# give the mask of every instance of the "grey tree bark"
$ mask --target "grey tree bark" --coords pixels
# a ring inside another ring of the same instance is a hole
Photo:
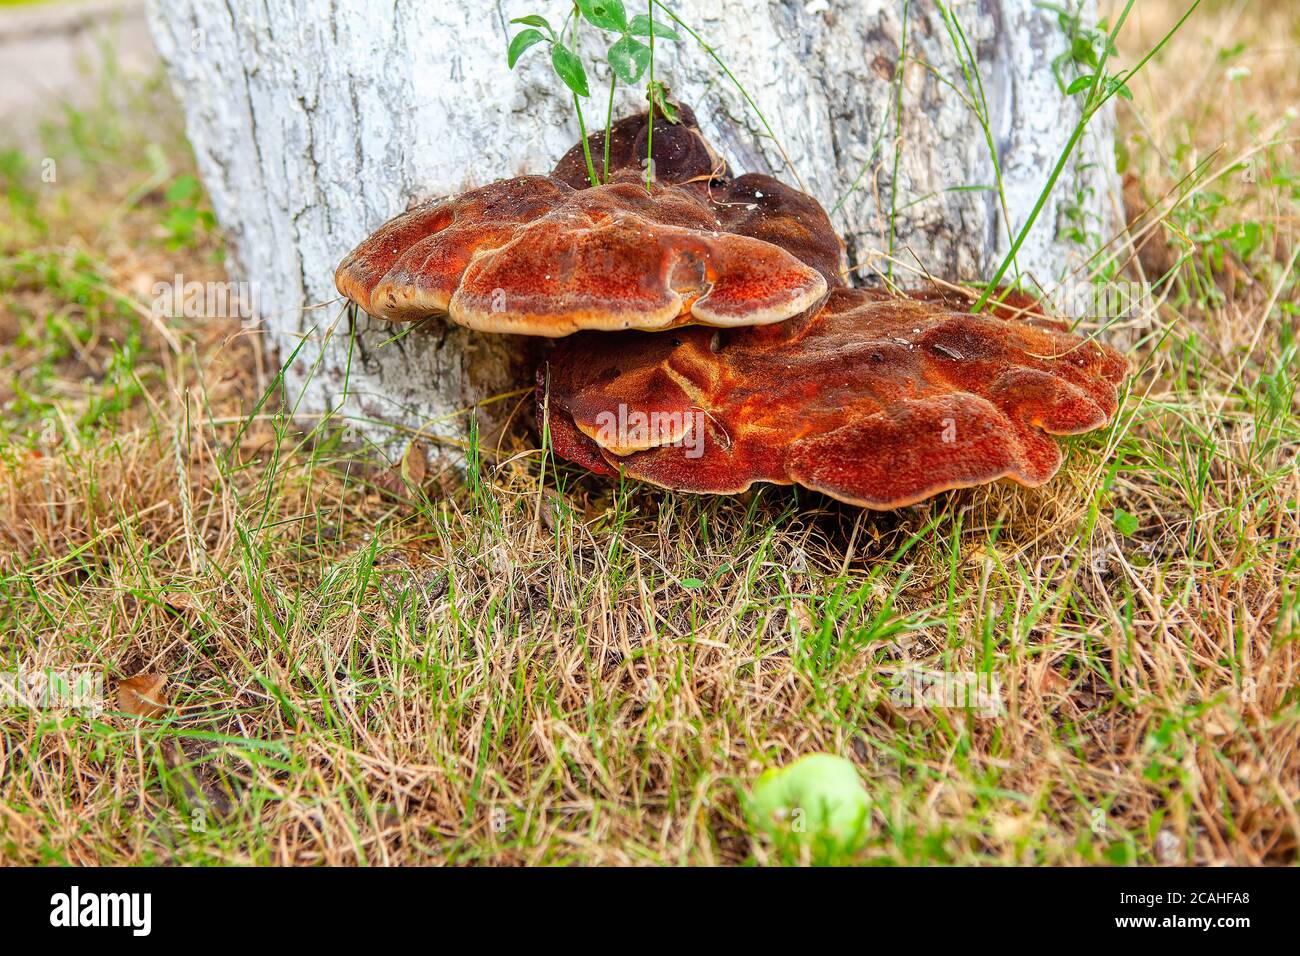
[[[566,5],[528,0],[481,2],[345,0],[150,0],[150,24],[186,114],[189,135],[219,220],[231,242],[233,277],[252,282],[263,329],[287,367],[284,381],[304,417],[336,412],[377,442],[418,432],[451,439],[464,433],[467,408],[528,383],[517,343],[433,321],[398,339],[393,326],[364,317],[351,329],[331,282],[334,266],[364,235],[412,203],[521,173],[545,171],[579,136],[571,103],[537,50],[511,72],[504,59],[513,17],[540,10],[558,19]],[[678,98],[696,107],[704,131],[738,171],[763,171],[804,186],[830,211],[862,280],[891,270],[896,280],[988,278],[1028,215],[1079,114],[1076,99],[1063,94],[1053,63],[1070,44],[1056,17],[1028,0],[949,0],[976,60],[1010,223],[1004,219],[989,142],[969,99],[959,56],[935,0],[677,0],[669,5],[719,53],[766,116],[775,141],[709,55],[690,39],[658,45],[656,71]],[[1045,290],[1075,269],[1121,222],[1110,115],[1098,116],[1016,261]],[[585,111],[590,124],[603,122],[607,73],[598,67]],[[624,89],[616,98],[616,117],[644,107],[643,94]],[[586,28],[580,43],[587,63],[604,52],[595,30]],[[498,401],[476,409],[489,427],[510,404]],[[1094,13],[1094,0],[1083,0],[1084,19]]]

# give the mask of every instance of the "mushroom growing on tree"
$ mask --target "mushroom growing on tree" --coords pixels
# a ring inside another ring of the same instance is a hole
[[[457,323],[478,331],[558,337],[583,329],[662,329],[688,323],[724,326],[769,324],[791,318],[822,300],[827,282],[820,273],[777,245],[725,230],[707,202],[688,189],[654,183],[647,187],[632,173],[621,173],[607,184],[579,191],[553,178],[525,177],[495,183],[456,198],[405,213],[381,228],[343,261],[336,274],[338,289],[372,315],[392,319],[417,319],[444,312]]]
[[[415,207],[386,223],[348,255],[336,270],[336,288],[370,315],[399,321],[446,315],[459,324],[478,331],[559,337],[584,329],[660,329],[686,324],[733,326],[766,324],[791,318],[821,301],[829,285],[842,285],[843,247],[819,203],[769,176],[754,173],[735,178],[700,132],[691,108],[679,105],[672,121],[655,108],[653,145],[648,111],[628,117],[611,126],[607,184],[590,186],[581,143],[566,152],[549,176],[526,176],[499,181],[456,197]],[[606,135],[602,129],[587,139],[591,154],[603,155]],[[650,148],[654,178],[642,172]]]
[[[282,384],[297,418],[313,424],[324,414],[369,440],[390,447],[418,428],[454,459],[473,411],[481,435],[491,434],[509,415],[509,403],[484,400],[511,390],[531,352],[516,336],[485,336],[441,320],[397,339],[388,321],[337,308],[333,272],[343,253],[413,202],[453,195],[492,181],[545,170],[579,137],[573,97],[543,56],[524,56],[512,70],[505,53],[519,27],[510,19],[537,12],[536,0],[503,0],[499,4],[375,3],[371,0],[308,0],[285,4],[149,0],[151,26],[186,117],[188,137],[227,244],[230,276],[256,288],[257,332],[284,366]],[[896,1],[673,0],[672,12],[704,38],[707,48],[680,27],[681,41],[657,47],[656,77],[697,108],[700,128],[735,172],[773,174],[809,193],[828,211],[859,277],[892,270],[895,283],[924,285],[926,273],[964,282],[990,277],[1036,204],[1045,181],[1081,117],[1083,98],[1066,90],[1080,71],[1070,57],[1073,35],[1040,0],[982,0],[977,4],[900,3]],[[1017,256],[1016,267],[1048,290],[1077,268],[1122,226],[1110,106],[1094,116]],[[594,69],[587,118],[605,107],[603,62],[610,36],[583,26],[574,52]],[[613,98],[616,117],[644,107],[644,89],[620,83]],[[1082,0],[1076,18],[1082,28],[1097,23],[1096,0]],[[668,182],[658,140],[667,133],[655,129],[658,182]],[[975,77],[982,89],[974,110],[962,88]],[[951,42],[954,19],[969,45]]]
[[[479,331],[566,337],[537,369],[537,409],[557,454],[598,474],[623,475],[676,490],[718,494],[743,492],[756,482],[796,483],[862,507],[885,509],[911,504],[937,493],[1005,478],[1036,487],[1056,474],[1062,453],[1051,437],[1099,429],[1114,414],[1127,363],[1115,350],[1073,333],[1019,292],[998,296],[990,313],[972,314],[959,289],[903,295],[846,286],[840,270],[841,246],[822,207],[810,197],[769,177],[731,176],[683,108],[684,124],[661,137],[667,185],[644,176],[636,157],[649,114],[624,120],[611,129],[610,183],[588,187],[575,173],[574,147],[550,176],[510,179],[399,216],[362,243],[337,269],[338,288],[372,314],[403,320],[440,313]],[[587,142],[591,153],[603,146],[603,133]]]
[[[956,311],[952,301],[900,297],[877,291],[840,288],[812,315],[769,328],[732,330],[682,329],[666,335],[576,336],[562,343],[538,372],[537,400],[557,454],[598,473],[617,474],[682,491],[737,494],[758,481],[802,485],[852,504],[881,510],[905,506],[942,491],[1009,478],[1029,487],[1043,484],[1059,469],[1062,454],[1050,435],[1074,435],[1103,426],[1114,413],[1127,362],[1112,349],[1067,332],[1064,324],[1031,312],[1021,318]]]

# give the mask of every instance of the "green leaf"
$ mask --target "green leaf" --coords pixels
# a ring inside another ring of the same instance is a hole
[[[545,37],[538,29],[525,29],[516,34],[509,45],[508,56],[508,68],[513,69],[520,56],[529,48],[537,43],[545,41]]]
[[[675,124],[679,122],[677,109],[668,99],[668,89],[660,82],[656,81],[648,85],[647,98],[669,122]]]
[[[555,33],[549,22],[545,17],[538,15],[529,15],[516,18],[513,18],[510,22],[543,29],[554,39]]]
[[[199,211],[192,207],[177,207],[169,212],[166,222],[169,229],[173,231],[190,231],[199,220]]]
[[[1106,859],[1115,864],[1120,865],[1125,865],[1131,862],[1131,854],[1128,845],[1122,842],[1114,842],[1103,852]]]
[[[1090,39],[1083,36],[1079,36],[1074,39],[1072,46],[1072,56],[1078,62],[1095,68],[1098,62],[1096,52]]]
[[[658,21],[652,21],[645,14],[639,14],[633,18],[627,31],[636,36],[650,36],[652,31],[655,38],[676,41],[680,40],[680,36],[673,30]]]
[[[166,200],[173,203],[182,202],[193,198],[200,190],[199,183],[193,176],[183,175],[175,180],[169,187],[166,193]]]
[[[637,85],[649,64],[651,55],[649,47],[630,36],[624,36],[610,47],[608,51],[609,65],[620,81],[628,85]]]
[[[1114,511],[1113,518],[1113,522],[1117,531],[1122,535],[1126,537],[1132,536],[1138,529],[1139,525],[1137,517],[1118,507]]]
[[[589,97],[589,90],[585,70],[579,57],[562,43],[557,42],[552,44],[551,50],[552,62],[555,72],[574,94],[583,97]]]
[[[697,578],[685,578],[680,581],[682,587],[689,590],[694,590],[704,587],[705,582]]]
[[[623,33],[627,32],[628,28],[625,9],[621,0],[575,0],[584,18],[598,28]]]
[[[1070,83],[1066,90],[1066,95],[1074,95],[1091,87],[1094,78],[1092,74],[1080,76]]]

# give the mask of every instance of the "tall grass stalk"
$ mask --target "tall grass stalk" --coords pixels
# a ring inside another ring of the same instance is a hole
[[[579,95],[576,91],[571,91],[580,132],[580,139],[591,186],[595,187],[601,185],[601,180],[597,173],[590,148],[586,126]],[[575,4],[572,14],[572,22],[570,37],[571,49],[577,51],[577,35],[580,18],[580,11]],[[612,107],[612,91],[611,93],[611,109]]]
[[[655,0],[647,0],[647,16],[650,22],[650,32],[649,41],[650,55],[648,68],[649,76],[649,121],[647,127],[647,158],[646,187],[649,192],[654,173],[652,154],[655,104],[654,94],[655,86],[655,33],[653,21],[653,15]]]

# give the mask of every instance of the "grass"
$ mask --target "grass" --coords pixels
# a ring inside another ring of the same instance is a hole
[[[523,424],[496,445],[472,444],[467,476],[430,472],[418,448],[397,468],[287,421],[272,362],[236,322],[155,318],[148,307],[154,281],[223,279],[222,253],[174,114],[157,88],[138,90],[134,110],[69,115],[46,135],[59,179],[41,182],[41,155],[0,153],[0,406],[0,659],[5,670],[84,667],[106,676],[106,712],[0,709],[0,852],[8,863],[778,863],[809,859],[752,834],[739,795],[762,770],[822,750],[854,761],[873,799],[868,843],[845,861],[875,864],[1296,863],[1300,833],[1300,547],[1296,246],[1300,161],[1286,108],[1300,103],[1300,17],[1282,5],[1209,4],[1137,78],[1120,110],[1124,166],[1151,202],[1171,273],[1148,312],[1103,333],[1130,350],[1137,371],[1113,428],[1069,442],[1067,468],[1038,492],[1003,485],[957,493],[890,514],[866,513],[784,487],[735,498],[698,498],[593,479],[548,458]],[[993,675],[1004,713],[900,706],[890,690],[906,665]],[[1132,11],[1119,52],[1131,64],[1177,21],[1179,3],[1149,0]],[[121,685],[138,674],[166,675],[158,707],[138,708]]]

